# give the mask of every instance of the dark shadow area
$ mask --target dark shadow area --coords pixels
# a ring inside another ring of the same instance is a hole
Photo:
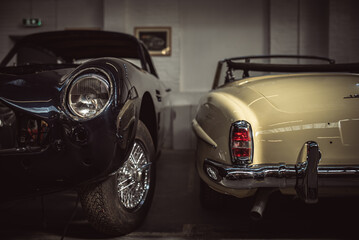
[[[0,217],[1,230],[0,231],[1,239],[60,239],[75,209],[77,197],[76,191],[67,191],[59,193],[47,195],[42,198],[38,197],[30,199],[18,200],[0,205],[1,216]],[[81,205],[78,204],[74,217],[68,227],[68,233],[65,235],[81,239],[93,239],[106,238],[105,236],[101,235],[92,229],[81,210]]]
[[[317,204],[308,205],[292,197],[282,195],[277,191],[270,196],[264,215],[264,219],[260,221],[252,221],[248,215],[253,203],[254,198],[240,199],[227,196],[221,209],[206,210],[201,207],[199,199],[199,182],[194,163],[194,151],[172,151],[168,150],[163,152],[157,166],[157,182],[154,199],[149,213],[143,225],[136,231],[126,236],[117,239],[172,238],[170,239],[213,239],[222,238],[277,239],[281,238],[290,239],[352,239],[356,237],[357,230],[355,217],[359,214],[358,197],[332,198],[321,198]],[[43,216],[41,197],[25,200],[18,200],[0,205],[0,233],[1,239],[60,239],[75,207],[77,196],[75,191],[64,192],[48,195],[43,198],[45,212]],[[79,204],[75,217],[70,223],[65,239],[111,239],[111,237],[101,235],[91,228]]]

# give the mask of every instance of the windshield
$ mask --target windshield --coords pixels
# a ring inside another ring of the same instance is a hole
[[[45,51],[41,49],[39,49],[28,47],[22,47],[18,49],[18,50],[7,64],[6,66],[21,66],[35,64],[58,64],[65,63],[65,61],[59,57],[55,56],[53,53]]]
[[[135,65],[149,72],[156,77],[158,76],[148,52],[142,43],[138,39],[131,35],[115,32],[83,30],[68,30],[64,31],[44,32],[28,35],[23,37],[18,40],[15,45],[0,63],[0,67],[13,66],[24,66],[36,64],[54,65],[59,64],[81,64],[91,59],[107,57],[121,58],[129,61]]]
[[[6,66],[30,64],[34,63],[38,64],[49,63],[73,63],[85,59],[89,59],[105,57],[128,58],[132,58],[139,59],[143,58],[140,44],[138,40],[133,36],[121,33],[101,31],[77,31],[64,31],[46,32],[38,33],[22,37],[17,41],[15,45],[9,53],[2,61],[1,65]]]

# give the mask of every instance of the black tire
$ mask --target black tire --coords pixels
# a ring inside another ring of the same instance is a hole
[[[82,207],[87,216],[90,223],[96,230],[107,235],[118,236],[126,234],[131,232],[141,225],[146,216],[152,201],[155,184],[155,168],[154,164],[155,152],[154,145],[150,133],[143,123],[139,121],[133,149],[138,146],[142,149],[149,164],[139,173],[136,170],[137,176],[133,171],[125,173],[132,176],[127,178],[126,182],[127,186],[123,189],[131,189],[127,181],[135,182],[135,186],[140,181],[147,182],[147,178],[150,180],[145,191],[139,191],[144,192],[142,199],[138,204],[134,204],[130,206],[128,201],[125,201],[124,196],[129,196],[122,192],[126,190],[119,190],[123,195],[117,192],[121,186],[119,178],[122,178],[121,181],[126,178],[125,174],[119,174],[125,170],[125,164],[121,167],[117,173],[111,176],[102,182],[89,185],[79,191]],[[136,190],[132,197],[139,192]],[[130,155],[126,162],[131,160]],[[135,153],[139,154],[140,149]],[[132,180],[136,178],[140,180]],[[132,203],[136,201],[129,201]]]

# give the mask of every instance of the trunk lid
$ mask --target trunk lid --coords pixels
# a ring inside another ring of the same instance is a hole
[[[248,83],[244,85],[248,88],[262,95],[265,101],[258,101],[250,106],[256,114],[257,123],[254,127],[257,144],[261,145],[261,151],[256,153],[266,162],[275,162],[279,160],[294,164],[297,160],[298,155],[303,144],[308,141],[313,141],[317,142],[322,153],[321,165],[344,165],[359,164],[359,75],[342,73],[312,73],[307,74],[274,75],[266,77],[248,79]]]
[[[250,87],[264,96],[274,107],[280,111],[290,113],[308,113],[312,112],[345,111],[350,115],[350,111],[358,107],[359,81],[359,75],[347,74],[299,74],[297,75],[291,75],[275,77],[271,77],[266,80],[256,81],[251,84]]]

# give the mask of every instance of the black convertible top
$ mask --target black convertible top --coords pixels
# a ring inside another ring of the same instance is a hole
[[[344,72],[359,73],[359,63],[346,63],[336,64],[334,60],[329,58],[315,56],[281,55],[266,55],[264,56],[251,56],[237,57],[225,59],[218,62],[215,78],[213,84],[213,88],[217,88],[218,84],[223,65],[226,63],[227,67],[225,82],[230,82],[234,80],[233,70],[243,70],[243,78],[249,77],[249,71],[270,72],[281,72],[285,73],[302,72]],[[254,59],[262,59],[266,60],[275,59],[297,59],[298,61],[303,60],[319,60],[325,63],[307,64],[285,64],[263,63],[254,63],[250,61]]]
[[[138,39],[131,35],[115,32],[84,30],[67,30],[63,31],[43,32],[29,35],[20,39],[2,61],[0,66],[5,66],[11,59],[20,47],[29,47],[46,51],[51,53],[56,56],[60,57],[64,60],[69,63],[76,59],[84,59],[104,57],[133,58],[142,60],[144,58],[143,51],[144,46]]]

